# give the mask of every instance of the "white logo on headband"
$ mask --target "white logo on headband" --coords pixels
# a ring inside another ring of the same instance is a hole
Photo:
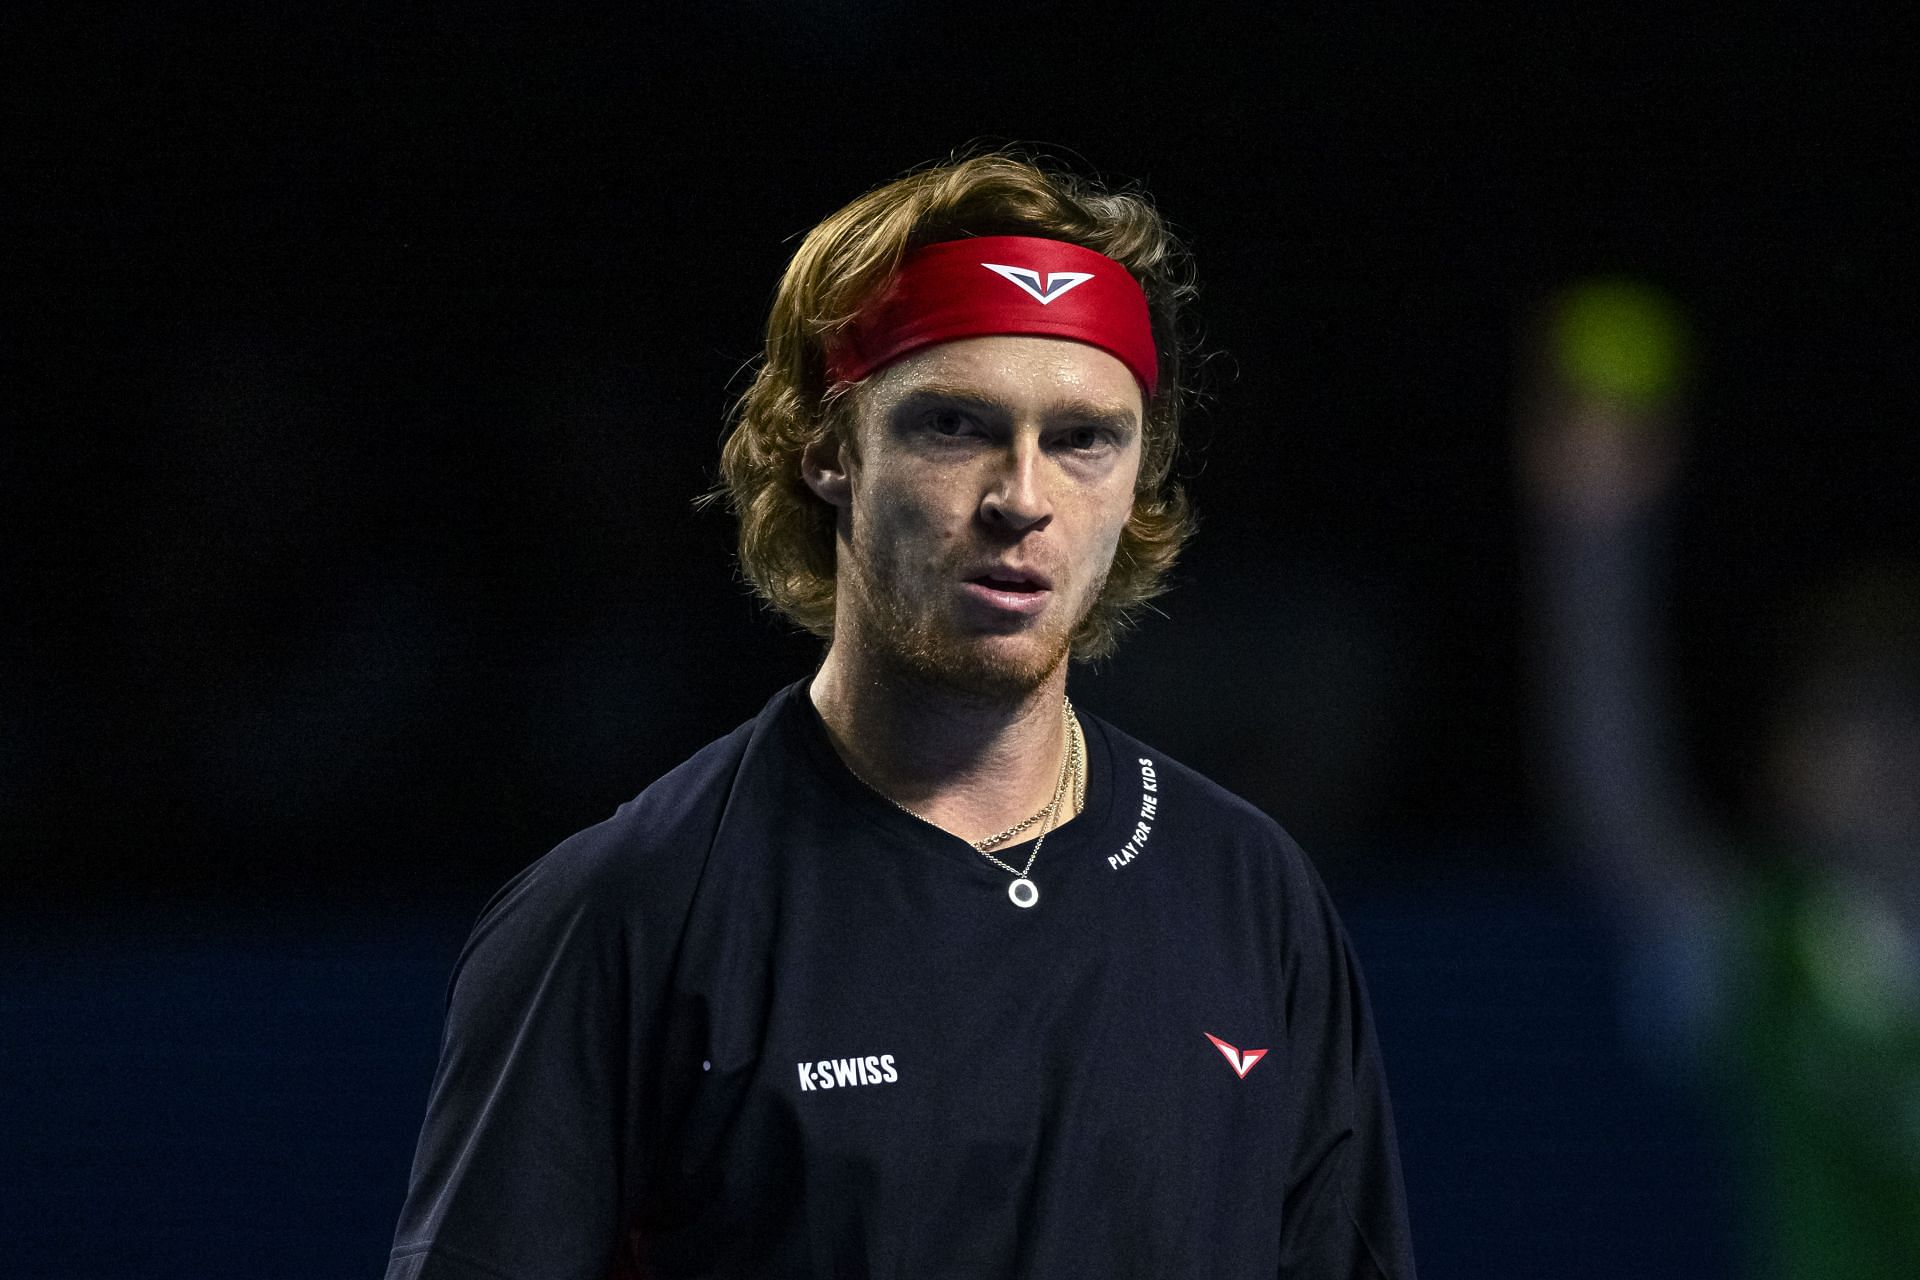
[[[1069,272],[1054,272],[1045,276],[1030,269],[982,262],[981,265],[1007,279],[1043,305],[1049,304],[1075,287],[1093,278],[1093,273]]]

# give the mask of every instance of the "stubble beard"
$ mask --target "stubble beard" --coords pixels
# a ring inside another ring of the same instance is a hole
[[[852,589],[861,618],[860,629],[868,656],[897,675],[979,704],[1012,705],[1025,700],[1054,677],[1070,656],[1072,635],[1099,598],[1107,577],[1104,572],[1071,625],[1035,629],[1042,642],[1010,654],[991,645],[992,633],[966,634],[951,628],[944,617],[916,611],[911,601],[895,585],[897,578],[877,569],[870,558],[860,554],[840,577],[841,589]]]

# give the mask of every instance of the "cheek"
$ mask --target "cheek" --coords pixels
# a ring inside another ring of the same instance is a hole
[[[1119,521],[1103,531],[1099,543],[1093,550],[1086,578],[1086,588],[1090,593],[1104,587],[1113,567],[1120,538],[1124,530],[1125,522]]]
[[[967,513],[952,511],[951,495],[899,483],[888,484],[883,482],[856,493],[854,505],[856,538],[870,562],[879,565],[907,565],[940,562],[966,529]]]
[[[1098,531],[1094,538],[1099,563],[1103,569],[1111,562],[1133,511],[1133,492],[1130,484],[1123,490],[1118,492],[1102,503],[1095,520]]]

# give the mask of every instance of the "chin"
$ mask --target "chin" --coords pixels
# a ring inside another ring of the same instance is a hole
[[[937,610],[928,610],[896,592],[863,580],[856,587],[861,630],[871,657],[913,681],[974,702],[1002,704],[1024,700],[1051,680],[1070,657],[1073,626],[1063,624],[1059,614],[1037,618],[1033,626],[997,633],[963,628]]]
[[[1057,648],[1015,656],[1002,655],[979,649],[957,655],[956,660],[944,668],[945,683],[957,691],[968,691],[996,701],[1010,701],[1024,699],[1042,687],[1053,677],[1067,657],[1067,647],[1063,644]]]
[[[882,633],[884,659],[920,682],[985,702],[999,703],[1023,700],[1045,685],[1067,660],[1070,652],[1070,636],[1043,634],[957,636],[922,626],[899,630],[887,628]]]

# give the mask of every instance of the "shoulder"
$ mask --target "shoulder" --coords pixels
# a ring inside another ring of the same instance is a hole
[[[1144,860],[1170,886],[1177,881],[1179,899],[1237,917],[1250,913],[1267,927],[1281,929],[1297,941],[1309,937],[1337,938],[1341,931],[1337,913],[1320,874],[1305,851],[1273,816],[1194,768],[1102,720],[1112,751],[1117,803],[1139,806],[1128,816],[1145,825],[1148,845],[1170,855]]]
[[[1157,795],[1156,808],[1163,809],[1165,820],[1177,820],[1191,829],[1202,829],[1220,843],[1258,849],[1289,861],[1306,861],[1303,853],[1281,824],[1258,806],[1213,781],[1197,769],[1144,742],[1107,721],[1096,716],[1113,752],[1116,784],[1127,790],[1137,774],[1142,795]]]
[[[607,818],[572,835],[510,879],[485,905],[460,962],[464,970],[479,952],[532,945],[542,952],[562,941],[617,943],[624,949],[642,942],[650,951],[676,937],[704,868],[709,848],[758,721],[750,721],[702,749],[651,784]]]

